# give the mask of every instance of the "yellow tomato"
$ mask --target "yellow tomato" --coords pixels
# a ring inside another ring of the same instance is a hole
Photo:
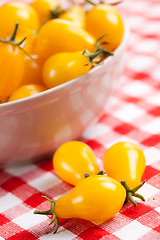
[[[144,172],[145,168],[145,157],[141,149],[136,145],[132,143],[128,142],[119,142],[110,147],[105,153],[103,161],[104,169],[108,176],[112,177],[118,181],[121,182],[119,181],[125,180],[131,189],[135,187],[140,184],[142,176]]]
[[[95,222],[96,223],[102,223],[113,217],[122,207],[126,197],[126,192],[123,186],[115,180],[106,176],[102,176],[96,175],[87,178],[79,182],[79,184],[70,192],[64,196],[55,201],[55,207],[54,211],[57,216],[63,218],[79,218]]]
[[[94,50],[96,41],[94,37],[90,34],[75,25],[70,21],[69,21],[62,19],[54,19],[49,21],[41,27],[39,32],[37,36],[36,51],[40,58],[44,59],[48,58],[54,54],[61,52],[67,52],[84,51],[86,47],[88,50],[92,52]]]
[[[63,180],[70,184],[75,185],[81,180],[84,179],[84,174],[87,173],[91,175],[95,175],[99,172],[99,168],[96,161],[96,158],[92,150],[89,146],[82,142],[78,141],[72,141],[65,143],[60,146],[55,153],[53,157],[53,166],[59,177]]]
[[[123,35],[123,22],[121,17],[118,11],[113,6],[105,4],[98,4],[89,11],[86,16],[86,30],[91,33],[91,34],[97,38],[98,38],[106,34],[106,35],[103,39],[103,41],[109,42],[103,46],[108,50],[114,51],[119,45],[121,42]]]
[[[25,56],[24,60],[25,64],[24,73],[21,83],[21,85],[32,84],[42,84],[43,86],[42,75],[42,63],[41,65],[38,61],[38,59],[31,59],[30,57],[26,56]]]
[[[19,31],[18,33],[19,35],[25,33],[27,29],[36,30],[39,28],[39,22],[37,14],[34,9],[30,6],[24,3],[19,1],[14,1],[16,2],[10,2],[0,7],[0,38],[6,38],[8,34],[9,35],[12,34],[16,23],[19,23]]]
[[[0,100],[3,100],[11,95],[14,90],[19,86],[22,80],[24,72],[24,54],[18,47],[13,45],[9,43],[0,43]]]
[[[35,95],[46,90],[46,88],[44,86],[36,84],[31,84],[29,85],[24,85],[16,89],[12,94],[9,99],[9,101],[13,101],[24,98]]]
[[[33,1],[30,5],[31,6],[35,9],[38,14],[40,22],[41,25],[44,21],[46,21],[50,19],[50,12],[51,10],[56,8],[58,5],[58,1],[56,0],[37,0]]]
[[[39,211],[35,210],[33,214],[44,214],[53,215],[53,219],[51,223],[55,220],[57,221],[57,227],[54,233],[58,230],[58,217],[63,218],[79,218],[91,221],[99,224],[104,222],[113,217],[122,207],[124,203],[126,196],[126,191],[124,187],[120,183],[113,179],[109,177],[105,176],[95,175],[96,176],[91,176],[79,182],[73,190],[60,198],[53,203],[50,199],[46,198],[51,204],[51,209],[48,211]]]
[[[47,88],[51,88],[71,80],[84,74],[88,72],[92,65],[90,62],[87,66],[87,57],[83,56],[83,52],[77,52],[69,53],[71,52],[66,52],[64,53],[59,53],[52,56],[45,62],[43,69],[43,81],[45,85]]]
[[[60,14],[59,18],[68,20],[72,22],[77,26],[81,28],[85,29],[85,13],[83,9],[80,5],[75,5],[73,6],[68,10],[61,14]]]

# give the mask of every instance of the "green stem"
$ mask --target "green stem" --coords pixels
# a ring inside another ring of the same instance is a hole
[[[10,37],[10,41],[15,41],[15,38],[18,30],[19,24],[20,23],[16,23],[14,31],[11,38]]]
[[[126,196],[125,203],[129,202],[127,201],[130,200],[135,207],[137,207],[137,203],[134,201],[133,197],[135,197],[141,199],[143,201],[145,201],[144,197],[141,195],[135,192],[142,187],[144,185],[145,181],[141,182],[139,185],[132,189],[130,189],[126,181],[121,181],[121,183],[125,189],[126,191]]]
[[[96,66],[101,63],[101,59],[102,60],[107,56],[114,55],[114,53],[113,52],[108,50],[103,47],[102,46],[102,45],[107,44],[109,43],[107,42],[100,42],[101,39],[107,35],[108,34],[105,34],[103,35],[97,39],[96,44],[96,48],[93,53],[89,52],[86,48],[84,52],[83,51],[83,56],[87,57],[88,60],[86,65],[84,66],[86,66],[90,63],[94,66]]]
[[[90,174],[86,173],[84,175],[85,179],[86,178],[90,176]]]
[[[17,33],[19,25],[19,23],[16,23],[14,31],[10,39],[7,35],[7,39],[6,40],[4,39],[0,39],[0,42],[4,43],[11,44],[17,47],[21,50],[28,56],[33,60],[34,58],[21,46],[24,42],[26,39],[26,37],[18,42],[15,42],[15,40]]]
[[[45,211],[40,211],[36,210],[33,212],[34,214],[49,215],[53,215],[53,217],[50,223],[48,224],[50,225],[54,223],[53,229],[54,227],[54,232],[52,233],[56,233],[59,227],[59,220],[57,216],[54,211],[55,206],[55,202],[48,198],[49,197],[43,196],[42,197],[44,198],[48,200],[48,201],[51,205],[49,210]]]
[[[97,5],[90,0],[86,0],[86,2],[94,6],[95,6]]]
[[[101,171],[96,174],[98,175],[105,175],[106,174],[105,171],[101,170]]]
[[[66,11],[59,6],[57,6],[57,7],[51,10],[50,13],[50,17],[48,18],[53,19],[58,18],[60,14],[61,14]]]
[[[114,6],[119,4],[124,0],[121,0],[111,3],[108,4]],[[86,2],[94,6],[98,5],[99,3],[97,4],[96,4],[90,0],[86,0]],[[105,4],[105,1],[103,0],[98,1],[101,3],[100,4]]]

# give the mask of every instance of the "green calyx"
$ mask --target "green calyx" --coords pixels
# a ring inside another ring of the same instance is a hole
[[[49,225],[54,224],[54,226],[53,226],[55,230],[54,231],[53,233],[55,234],[57,231],[59,227],[59,220],[55,213],[54,214],[55,202],[48,198],[49,197],[43,196],[42,197],[44,198],[48,200],[48,201],[51,205],[50,209],[46,211],[40,211],[36,210],[33,212],[34,214],[49,215],[53,215],[53,217],[50,223],[49,224]]]
[[[16,23],[15,28],[11,37],[11,39],[8,35],[6,39],[0,39],[0,42],[4,43],[8,43],[13,45],[16,46],[21,50],[28,56],[32,59],[34,58],[26,51],[25,50],[22,46],[23,42],[24,43],[26,39],[26,37],[23,39],[17,42],[15,40],[17,33],[19,25],[19,23]]]
[[[128,202],[129,201],[131,201],[134,206],[137,207],[137,202],[134,201],[133,197],[135,197],[141,199],[143,201],[145,201],[144,197],[141,195],[137,193],[136,193],[138,189],[139,189],[143,186],[146,181],[141,182],[139,185],[132,189],[130,189],[126,181],[122,180],[124,181],[121,181],[121,183],[125,189],[126,191],[126,198],[124,204]]]
[[[101,170],[101,171],[96,174],[98,175],[105,175],[106,174],[105,171]],[[85,179],[86,178],[90,176],[90,174],[86,173],[84,175]]]
[[[102,45],[108,44],[109,43],[104,41],[102,42],[101,43],[101,39],[105,37],[107,35],[105,34],[103,35],[99,38],[97,39],[96,44],[96,48],[94,52],[92,53],[90,52],[86,49],[83,53],[84,56],[87,57],[88,60],[86,65],[87,65],[91,62],[92,65],[95,66],[99,65],[103,59],[107,57],[108,56],[113,56],[114,54],[113,52],[105,49]]]
[[[58,18],[60,14],[61,14],[66,11],[60,6],[57,6],[57,7],[51,10],[50,13],[50,17],[48,18],[53,19]]]
[[[101,4],[105,4],[105,1],[104,0],[100,0],[99,3],[95,4],[94,2],[90,0],[86,0],[86,2],[94,6],[98,5],[100,3]],[[120,1],[116,1],[112,3],[109,3],[109,5],[114,5],[112,6],[120,4],[122,1],[123,0],[118,0]]]

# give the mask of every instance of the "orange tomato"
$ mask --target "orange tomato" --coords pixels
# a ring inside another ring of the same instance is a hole
[[[39,32],[37,36],[36,49],[36,54],[41,58],[45,60],[54,54],[61,52],[67,52],[84,51],[86,47],[91,53],[94,49],[96,40],[93,36],[82,29],[78,27],[73,23],[69,21],[62,19],[54,19],[49,21],[41,27]]]
[[[71,21],[72,22],[77,26],[81,28],[85,29],[85,12],[81,6],[79,5],[73,5],[71,8],[61,14],[60,14],[59,18]]]
[[[50,12],[51,10],[56,8],[58,5],[58,1],[56,0],[37,0],[33,1],[30,5],[31,6],[34,8],[37,13],[39,17],[40,24],[41,24],[45,21],[49,20],[50,18]]]
[[[97,39],[105,34],[107,34],[106,35],[103,39],[103,41],[109,42],[103,46],[108,50],[114,51],[119,45],[121,42],[123,35],[123,22],[121,16],[114,6],[104,4],[98,4],[89,11],[86,15],[86,30],[92,34]]]
[[[42,63],[41,65],[38,61],[38,59],[31,59],[30,57],[26,56],[25,55],[24,60],[25,64],[24,73],[21,83],[21,85],[32,84],[42,84],[43,86],[42,73]]]
[[[22,80],[24,72],[24,54],[18,47],[13,45],[9,43],[0,43],[0,100],[3,100],[11,95],[14,90],[19,86]]]
[[[37,30],[39,27],[39,22],[37,14],[34,9],[30,6],[24,3],[19,1],[14,1],[16,2],[10,2],[0,7],[0,38],[4,38],[3,39],[7,37],[7,35],[11,35],[13,33],[14,29],[16,23],[19,23],[19,30],[18,35],[24,34],[28,29],[33,30]]]
[[[87,66],[87,57],[83,56],[82,52],[64,52],[62,53],[58,53],[50,57],[45,63],[43,69],[43,81],[45,85],[47,88],[51,88],[59,85],[71,80],[84,74],[87,73],[92,66],[90,62]]]
[[[12,94],[9,99],[9,102],[12,101],[18,100],[24,98],[35,95],[46,90],[46,88],[44,86],[36,84],[32,84],[28,85],[24,85],[16,89]]]

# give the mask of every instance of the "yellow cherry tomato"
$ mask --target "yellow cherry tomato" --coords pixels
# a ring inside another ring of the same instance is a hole
[[[40,24],[41,24],[45,21],[49,20],[50,18],[50,12],[51,10],[56,8],[58,5],[58,1],[56,0],[37,0],[33,1],[30,5],[31,6],[35,9],[39,17]]]
[[[87,57],[83,56],[83,52],[66,52],[64,53],[59,53],[52,56],[45,62],[43,69],[43,81],[45,85],[47,88],[51,88],[71,80],[84,74],[87,73],[92,66],[90,62],[87,66]]]
[[[11,101],[13,101],[24,98],[35,95],[46,90],[46,88],[44,86],[36,84],[32,84],[28,85],[24,85],[16,89],[11,95],[9,99],[9,103]]]
[[[97,38],[98,38],[106,34],[106,36],[102,40],[108,42],[108,44],[105,44],[104,47],[109,50],[113,51],[114,50],[118,47],[121,42],[123,35],[123,22],[121,17],[119,13],[113,6],[105,4],[98,4],[89,11],[86,16],[86,30],[91,33],[91,34]]]
[[[61,14],[60,14],[59,18],[68,20],[72,22],[77,26],[81,28],[85,29],[85,13],[83,9],[80,5],[75,5],[73,6],[68,10]]]
[[[128,142],[119,142],[110,147],[106,152],[104,156],[103,162],[105,173],[106,171],[107,175],[115,179],[120,182],[120,181],[125,180],[131,189],[135,187],[140,184],[142,176],[144,172],[145,168],[145,157],[141,149],[136,145],[132,143]]]
[[[0,100],[3,100],[11,95],[14,90],[19,86],[22,80],[24,72],[24,54],[18,47],[13,45],[9,43],[0,43]]]
[[[93,36],[82,29],[78,27],[70,21],[69,21],[62,19],[54,19],[49,21],[41,27],[39,32],[37,36],[36,48],[36,52],[39,57],[43,59],[47,59],[48,58],[54,54],[61,52],[67,52],[84,51],[86,47],[91,53],[94,49],[96,40]]]
[[[34,9],[30,6],[20,1],[16,1],[14,2],[10,2],[0,7],[0,38],[6,38],[8,34],[9,35],[12,34],[13,31],[16,23],[19,23],[19,31],[18,33],[19,35],[25,33],[25,31],[29,29],[33,30],[37,30],[39,27],[39,22],[37,14]]]
[[[24,73],[21,83],[21,85],[32,84],[40,84],[45,85],[43,84],[42,75],[42,63],[41,65],[38,61],[38,59],[32,59],[28,56],[25,56],[24,59],[25,64]]]
[[[99,172],[99,168],[96,161],[96,158],[91,148],[86,144],[82,142],[78,141],[72,141],[65,143],[60,146],[55,153],[53,157],[53,166],[59,177],[66,182],[75,185],[84,178],[84,174],[87,173],[90,175],[95,175]]]
[[[77,186],[70,192],[64,196],[55,201],[55,207],[54,211],[57,216],[63,218],[79,218],[91,221],[99,224],[104,222],[113,217],[122,207],[126,197],[126,192],[124,187],[119,183],[115,180],[109,177],[105,176],[96,175],[87,178],[79,182]]]
[[[46,198],[51,204],[51,209],[48,211],[39,211],[35,210],[33,214],[46,214],[53,215],[52,224],[55,220],[56,225],[56,229],[54,233],[58,230],[58,217],[63,218],[79,218],[91,221],[98,224],[102,223],[113,217],[113,216],[119,212],[123,205],[126,197],[126,191],[124,187],[120,183],[115,180],[111,178],[106,176],[95,175],[87,178],[79,182],[73,190],[60,198],[53,203],[50,199]]]

